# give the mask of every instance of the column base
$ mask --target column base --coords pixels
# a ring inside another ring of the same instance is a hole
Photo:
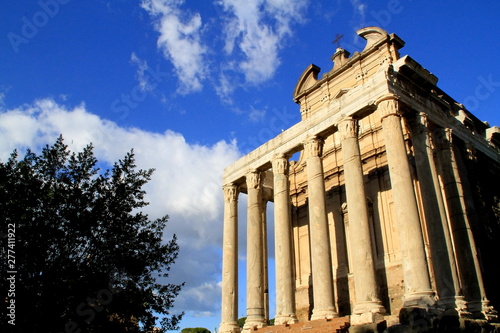
[[[219,329],[219,333],[240,333],[240,328],[237,322],[231,322],[227,323],[227,322],[225,323],[221,323]]]
[[[431,308],[435,306],[436,302],[435,294],[432,290],[428,290],[430,291],[415,292],[405,295],[403,303],[403,308],[410,308],[414,307],[423,308]]]
[[[366,301],[362,302],[359,302],[354,305],[351,317],[351,325],[359,325],[370,324],[378,322],[384,319],[384,315],[386,312],[384,307],[380,301]]]
[[[268,326],[263,317],[259,316],[257,316],[247,315],[247,318],[243,327],[242,333],[243,332],[250,332],[254,330],[260,328]]]
[[[486,320],[490,321],[497,322],[499,318],[498,317],[498,312],[493,308],[495,307],[491,306],[489,300],[488,301],[487,299],[482,301],[482,312],[484,315]]]
[[[482,302],[478,300],[472,300],[467,303],[467,307],[470,312],[474,314],[482,312]]]
[[[495,322],[499,320],[497,310],[492,306],[490,304],[489,300],[485,299],[481,301],[474,301],[468,302],[468,309],[472,314],[472,319],[484,319]]]
[[[339,316],[335,309],[333,308],[329,309],[317,309],[319,310],[314,309],[311,317],[311,321],[313,320],[330,319],[339,317]]]
[[[361,302],[357,302],[354,306],[352,312],[355,315],[367,313],[374,313],[385,314],[385,309],[383,305],[382,305],[380,301],[365,301]]]
[[[468,304],[463,296],[455,296],[453,297],[440,298],[437,302],[438,308],[442,309],[446,313],[455,313],[461,318],[471,318],[471,313],[468,308]]]
[[[277,315],[275,318],[274,324],[276,325],[280,325],[293,324],[298,323],[298,320],[296,316],[294,315]]]
[[[356,314],[352,314],[350,317],[350,321],[351,325],[363,325],[376,323],[381,321],[384,320],[384,315],[380,313],[374,312],[364,312],[366,313]]]

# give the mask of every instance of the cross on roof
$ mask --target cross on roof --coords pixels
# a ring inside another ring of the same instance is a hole
[[[342,34],[336,34],[336,38],[332,41],[332,44],[337,44],[337,48],[340,48],[340,43],[341,39],[345,36]]]

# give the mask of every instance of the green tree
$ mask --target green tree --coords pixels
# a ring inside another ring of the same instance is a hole
[[[242,317],[238,319],[237,322],[240,328],[243,328],[244,325],[247,317]]]
[[[91,144],[77,154],[69,151],[60,136],[53,146],[46,146],[39,156],[29,150],[21,160],[15,151],[6,162],[0,162],[0,218],[3,236],[0,257],[5,258],[15,253],[15,267],[7,267],[14,262],[1,259],[0,268],[4,272],[15,270],[16,329],[23,332],[137,332],[159,326],[163,330],[177,329],[182,315],[170,314],[173,303],[182,286],[164,282],[179,250],[175,234],[169,241],[162,241],[168,215],[152,221],[139,210],[148,204],[144,199],[145,192],[141,187],[150,180],[153,170],[136,170],[133,150],[104,173],[99,173]],[[11,318],[4,313],[0,319],[3,327],[11,327],[6,321]],[[15,229],[15,243],[10,242],[14,235],[5,236],[8,229]],[[1,281],[3,291],[11,287],[4,277]]]
[[[211,333],[211,331],[205,328],[197,327],[195,328],[186,328],[182,329],[181,333]]]

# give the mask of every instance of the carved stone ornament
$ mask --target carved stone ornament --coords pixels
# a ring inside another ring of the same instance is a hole
[[[260,188],[261,184],[261,174],[260,172],[256,170],[252,170],[247,173],[246,178],[247,187],[250,188],[256,189]]]
[[[426,133],[428,130],[428,117],[426,113],[424,112],[419,112],[419,113],[413,116],[407,118],[410,127],[414,135],[418,136],[419,135]]]
[[[389,64],[393,62],[393,58],[389,56],[385,55],[387,56],[381,57],[380,57],[379,61],[379,65],[381,66],[385,64]]]
[[[322,93],[321,102],[324,103],[330,100],[330,95],[329,88],[327,84],[326,84],[322,86],[321,93]]]
[[[446,128],[438,128],[433,131],[433,142],[436,148],[441,149],[449,149],[451,148],[452,140],[452,129]]]
[[[395,97],[391,96],[392,97],[385,98],[378,102],[378,108],[381,112],[382,120],[386,117],[390,115],[399,115],[398,111],[399,109],[398,101]]]
[[[468,141],[465,144],[466,154],[467,158],[472,161],[477,161],[476,148],[472,142]]]
[[[311,108],[307,106],[307,105],[304,101],[304,105],[301,104],[300,107],[300,111],[302,116],[305,117],[309,112]]]
[[[340,122],[337,127],[338,127],[339,133],[342,141],[343,140],[344,140],[351,137],[357,137],[358,133],[358,122],[357,120],[352,118],[353,117],[347,117]]]
[[[238,192],[238,187],[234,183],[230,183],[223,186],[224,197],[226,202],[232,202],[237,200]]]
[[[366,71],[363,71],[356,73],[355,77],[357,81],[361,80],[368,76],[368,73]]]
[[[323,139],[317,137],[313,137],[304,142],[304,147],[305,153],[307,157],[321,157],[322,153],[322,150],[324,142]]]
[[[283,174],[288,175],[289,166],[289,162],[287,158],[283,155],[278,155],[272,160],[272,164],[273,172],[276,174]]]

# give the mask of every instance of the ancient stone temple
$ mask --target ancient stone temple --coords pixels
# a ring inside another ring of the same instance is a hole
[[[267,242],[265,214],[267,202],[274,202],[275,263],[276,290],[268,290],[276,295],[275,327],[304,328],[305,323],[334,322],[338,316],[352,327],[391,327],[405,332],[420,331],[445,325],[456,328],[478,324],[494,328],[500,299],[500,129],[478,119],[461,104],[437,87],[437,78],[409,56],[399,56],[404,43],[398,36],[376,27],[367,27],[356,32],[366,41],[365,49],[352,55],[339,47],[333,56],[333,68],[320,77],[320,67],[309,65],[298,80],[292,97],[300,107],[301,121],[226,168],[223,175],[224,210],[222,296],[222,317],[220,332],[238,332],[238,293],[246,293],[246,320],[243,331],[250,331],[267,326]],[[247,290],[237,291],[238,217],[241,213],[247,215]],[[247,195],[248,206],[245,212],[238,212],[238,197]],[[300,153],[297,161],[290,159]]]

